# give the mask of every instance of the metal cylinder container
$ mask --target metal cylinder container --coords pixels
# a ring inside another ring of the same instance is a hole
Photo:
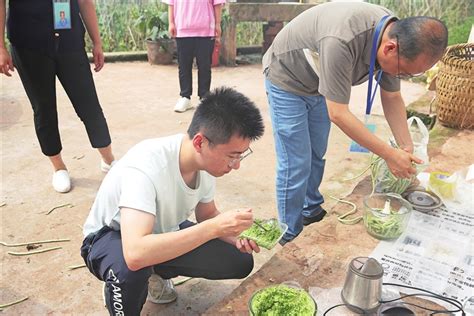
[[[374,312],[379,308],[381,299],[383,278],[383,269],[379,262],[375,259],[366,257],[357,257],[350,262],[344,285],[341,294],[341,298],[348,308],[355,312],[361,313],[362,311],[366,313]]]

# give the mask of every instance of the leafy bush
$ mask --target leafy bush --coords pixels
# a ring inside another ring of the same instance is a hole
[[[446,23],[449,33],[448,41],[449,45],[466,42],[468,38],[471,26],[474,20],[474,7],[472,4],[472,0],[458,0],[454,1],[450,0],[424,1],[426,0],[368,0],[368,2],[383,6],[393,11],[398,17],[402,18],[419,15],[436,17]]]
[[[466,43],[468,39],[471,29],[471,28],[474,23],[474,16],[470,16],[472,17],[467,18],[464,22],[459,25],[454,26],[449,29],[449,32],[448,45],[452,45],[462,43]]]
[[[104,52],[130,51],[145,50],[144,40],[147,38],[168,38],[168,6],[156,0],[96,0],[96,9],[100,33]],[[263,40],[262,27],[263,22],[242,22],[237,25],[237,46],[261,45]],[[223,25],[230,18],[224,10],[222,18]],[[87,35],[86,40],[87,49],[90,50],[92,45]]]
[[[262,45],[263,41],[263,22],[241,22],[237,24],[236,31],[236,36],[237,46],[245,46]]]
[[[130,51],[145,50],[145,45],[144,40],[148,37],[158,36],[165,37],[164,33],[168,33],[167,26],[167,5],[156,1],[146,1],[144,2],[112,0],[96,0],[96,7],[100,34],[102,41],[104,52]],[[86,35],[86,46],[89,51],[92,44]],[[165,25],[161,19],[166,19]],[[152,29],[156,26],[159,29]],[[164,32],[163,28],[167,29]]]

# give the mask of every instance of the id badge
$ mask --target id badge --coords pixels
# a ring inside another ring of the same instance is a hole
[[[366,148],[354,141],[352,141],[349,150],[350,152],[367,153],[371,152]],[[365,124],[366,128],[373,134],[374,132],[375,134],[376,126],[375,124],[369,124],[368,116],[366,116],[365,119]]]
[[[71,29],[71,11],[70,0],[52,0],[53,4],[53,12],[54,20],[53,18],[54,25],[54,29],[56,30],[67,29]]]

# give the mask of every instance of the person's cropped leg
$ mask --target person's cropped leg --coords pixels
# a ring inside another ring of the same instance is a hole
[[[214,239],[181,256],[163,263],[154,266],[154,271],[164,279],[169,279],[178,276],[185,276],[196,277],[214,280],[225,279],[239,279],[244,278],[249,275],[253,268],[253,259],[252,255],[240,252],[235,246],[218,239]],[[181,230],[194,224],[186,220],[180,227]]]
[[[198,70],[198,96],[201,98],[205,96],[210,90],[211,80],[211,73],[212,55],[214,47],[214,39],[207,37],[196,38],[196,59]]]
[[[12,56],[14,64],[18,71],[22,82],[33,109],[36,134],[43,154],[47,156],[56,156],[61,152],[62,148],[58,126],[58,120],[56,100],[55,76],[56,68],[55,62],[53,58],[45,54],[25,49],[19,49],[12,46]]]
[[[324,156],[326,152],[330,128],[330,121],[327,110],[325,99],[323,96],[315,96],[313,97],[306,97],[310,105],[310,109],[308,115],[309,133],[311,145],[311,170],[307,188],[305,203],[305,207],[303,211],[303,216],[310,218],[318,217],[323,210],[320,205],[324,203],[324,199],[319,189],[324,173],[325,161]]]
[[[180,96],[190,99],[192,95],[192,70],[194,55],[195,43],[194,38],[176,38],[177,48],[177,54],[179,73]]]
[[[108,146],[100,148],[98,148],[99,153],[101,154],[103,163],[104,163],[102,168],[104,172],[110,170],[111,167],[115,160],[114,156],[112,152],[112,147],[113,146],[109,145]],[[105,169],[109,168],[108,169],[108,170]]]
[[[268,80],[265,81],[266,88],[272,122],[277,160],[276,193],[277,197],[277,205],[280,219],[288,225],[288,230],[283,237],[284,241],[289,241],[293,239],[301,232],[303,227],[302,220],[302,211],[304,204],[309,176],[311,168],[311,149],[308,124],[308,110],[309,106],[303,97],[287,92],[274,85]]]
[[[57,56],[57,75],[69,98],[77,114],[84,124],[90,141],[93,148],[103,148],[109,146],[111,142],[108,126],[98,99],[88,59],[85,51],[65,54]]]
[[[106,285],[105,296],[106,304],[110,315],[139,315],[144,303],[145,303],[148,290],[148,280],[152,272],[151,266],[135,271],[130,270],[126,264],[123,254],[121,236],[119,231],[114,231],[109,229],[104,232],[100,238],[91,241],[88,235],[85,240],[81,249],[81,253],[90,271],[100,280],[104,281]]]

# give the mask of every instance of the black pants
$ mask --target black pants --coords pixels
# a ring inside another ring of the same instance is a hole
[[[152,270],[166,280],[178,276],[186,276],[217,280],[222,279],[241,279],[249,275],[253,268],[253,258],[250,254],[241,253],[236,247],[218,239],[214,239],[183,255],[169,261],[150,267],[135,271],[128,269],[123,255],[120,231],[114,231],[106,226],[98,232],[86,237],[81,248],[81,255],[90,271],[100,280],[106,282],[106,301],[110,315],[139,315],[147,296],[148,284],[148,279],[152,273]],[[184,229],[195,224],[187,221],[180,225],[180,229]]]
[[[180,96],[190,98],[192,94],[192,69],[194,56],[195,57],[198,69],[198,96],[201,98],[205,96],[210,90],[211,78],[211,72],[212,54],[214,47],[214,39],[210,37],[189,37],[185,38],[176,38],[179,69]]]
[[[56,97],[56,76],[58,77],[72,104],[77,114],[85,125],[90,142],[94,148],[101,148],[110,145],[111,141],[107,124],[97,97],[89,62],[85,51],[61,54],[50,55],[29,50],[12,47],[12,56],[15,66],[18,70],[20,77],[33,109],[35,129],[43,153],[47,156],[53,156],[59,154],[62,148],[58,126],[58,121]]]

